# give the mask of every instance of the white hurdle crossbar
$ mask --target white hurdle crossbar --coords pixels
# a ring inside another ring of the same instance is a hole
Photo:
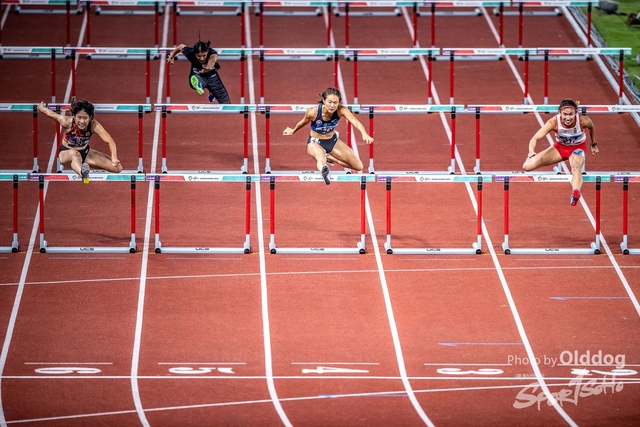
[[[146,174],[146,180],[154,182],[155,194],[155,253],[172,253],[209,254],[213,253],[220,254],[250,254],[250,224],[251,194],[251,182],[260,182],[260,175],[236,174],[229,173],[225,174],[221,173],[195,173],[191,174],[180,173],[164,174]],[[240,247],[163,247],[160,238],[160,185],[161,181],[180,182],[243,182],[246,184],[245,213],[245,239],[244,244]]]
[[[131,239],[128,246],[118,247],[50,247],[45,239],[44,220],[45,220],[44,209],[44,187],[46,181],[75,182],[82,182],[83,178],[74,173],[52,173],[30,174],[29,180],[39,182],[39,204],[40,218],[39,222],[40,242],[40,253],[97,253],[102,254],[125,253],[136,253],[136,198],[135,194],[136,188],[136,181],[145,181],[145,175],[137,173],[133,171],[124,171],[118,174],[96,171],[89,174],[90,181],[117,182],[131,181]]]
[[[275,181],[308,183],[311,182],[324,184],[324,179],[318,171],[303,171],[301,172],[280,172],[276,175],[269,174],[261,176],[262,181],[270,182],[270,241],[269,246],[271,254],[363,254],[366,252],[365,243],[365,209],[366,187],[367,181],[375,181],[374,175],[358,174],[331,174],[329,179],[333,182],[359,182],[361,191],[360,204],[360,240],[355,247],[305,247],[285,248],[277,247],[275,241]]]
[[[0,253],[17,253],[19,249],[18,234],[18,182],[28,180],[28,174],[23,171],[8,171],[0,171],[0,181],[12,181],[13,185],[13,205],[12,222],[13,238],[11,246],[0,246]]]
[[[634,248],[636,249],[629,248],[628,243],[628,186],[630,182],[640,182],[640,174],[636,173],[627,173],[623,174],[622,173],[614,175],[614,182],[623,182],[623,219],[622,242],[619,244],[624,255],[634,254],[636,255],[640,254],[640,249]]]
[[[249,112],[253,112],[257,110],[257,106],[249,104],[154,104],[154,111],[161,111],[162,155],[162,162],[161,171],[168,174],[167,161],[167,127],[166,122],[167,114],[243,114],[243,164],[239,171],[243,173],[248,173],[248,124]]]
[[[601,238],[600,227],[600,196],[601,182],[609,182],[611,177],[610,175],[587,174],[582,176],[584,182],[595,182],[596,186],[596,196],[595,237],[595,241],[591,243],[589,248],[560,248],[556,247],[536,248],[511,248],[509,244],[509,188],[511,182],[532,182],[536,183],[545,182],[571,182],[572,175],[566,174],[565,175],[517,173],[515,172],[510,174],[494,175],[495,181],[504,183],[504,241],[502,245],[505,254],[600,254],[600,242]]]
[[[491,175],[443,175],[433,174],[426,172],[406,172],[403,174],[383,172],[379,172],[377,176],[378,182],[386,182],[386,230],[387,238],[384,246],[386,250],[387,254],[419,254],[424,255],[428,254],[432,255],[447,254],[482,254],[482,187],[483,183],[489,183],[493,180]],[[470,248],[393,248],[391,242],[391,189],[393,181],[399,182],[438,183],[444,183],[461,182],[466,183],[477,182],[477,199],[478,203],[477,216],[477,225],[476,240]]]

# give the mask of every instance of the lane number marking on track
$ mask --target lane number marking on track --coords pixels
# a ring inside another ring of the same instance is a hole
[[[217,371],[224,374],[235,374],[232,367],[196,367],[194,368],[181,366],[183,367],[173,367],[168,369],[170,373],[177,374],[195,375],[204,374],[208,374]]]
[[[75,374],[73,373],[82,374],[97,374],[103,372],[99,369],[95,368],[82,367],[62,366],[57,367],[48,367],[35,369],[35,372],[41,374],[60,375],[67,374]]]

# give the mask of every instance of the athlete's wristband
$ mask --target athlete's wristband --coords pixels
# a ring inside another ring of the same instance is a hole
[[[595,147],[597,146],[597,142],[596,141],[592,141],[591,143],[591,147]]]

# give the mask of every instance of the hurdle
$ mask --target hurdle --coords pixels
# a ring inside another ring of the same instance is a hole
[[[206,173],[202,173],[186,174],[182,173],[162,174],[146,174],[146,180],[154,182],[155,200],[155,253],[173,253],[208,254],[212,253],[223,254],[250,254],[250,223],[251,217],[250,213],[251,203],[251,182],[260,182],[260,175]],[[245,211],[245,241],[242,247],[163,247],[160,238],[160,185],[161,181],[180,182],[243,182],[246,184]]]
[[[145,74],[146,92],[146,103],[150,104],[151,85],[150,80],[151,54],[154,53],[154,59],[158,59],[158,53],[157,49],[147,48],[106,47],[66,47],[63,51],[70,56],[71,62],[71,95],[75,97],[76,91],[76,55],[86,55],[88,59],[96,59],[113,60],[117,59],[132,60],[144,60],[146,64]]]
[[[0,181],[11,181],[13,186],[13,214],[12,218],[13,234],[13,239],[10,246],[0,246],[0,253],[16,253],[19,251],[18,232],[18,182],[28,180],[28,174],[21,171],[7,171],[9,170],[1,171],[0,169]]]
[[[528,52],[534,52],[534,49],[494,48],[481,48],[477,49],[461,48],[441,48],[442,55],[439,57],[434,57],[433,60],[439,60],[448,59],[450,63],[450,104],[454,104],[454,78],[455,74],[454,69],[454,65],[457,55],[457,60],[474,60],[478,61],[497,60],[502,60],[507,55],[517,55],[524,54]]]
[[[144,168],[143,167],[143,117],[145,113],[151,113],[151,104],[94,104],[94,113],[119,113],[128,114],[137,113],[138,117],[138,163],[137,172],[142,173]],[[70,104],[49,104],[48,107],[55,110],[58,114],[71,108]],[[61,143],[61,129],[59,124],[56,124],[57,128],[57,149],[59,150]],[[57,171],[60,173],[63,169],[58,158],[57,163]],[[38,112],[34,105],[34,111]]]
[[[270,241],[269,246],[271,254],[366,254],[365,239],[365,230],[366,182],[375,180],[374,175],[358,174],[331,174],[330,177],[331,182],[359,182],[361,191],[360,204],[360,239],[355,248],[351,247],[308,247],[282,248],[276,246],[275,239],[275,181],[308,183],[311,182],[324,184],[324,180],[321,174],[317,171],[303,171],[301,172],[279,172],[278,175],[262,175],[260,180],[269,182],[270,186]]]
[[[456,112],[465,112],[464,105],[426,105],[418,104],[416,105],[367,105],[353,106],[352,111],[357,114],[369,114],[369,136],[374,137],[374,118],[375,114],[418,114],[447,113],[451,113],[451,130],[452,134],[451,147],[451,163],[447,170],[450,174],[455,174],[455,155],[456,133],[455,128]],[[369,161],[368,172],[371,174],[375,173],[374,162],[374,144],[369,144]],[[396,172],[387,172],[391,174]],[[347,136],[350,139],[349,133]],[[397,172],[399,174],[404,172]]]
[[[167,114],[243,114],[243,135],[244,139],[243,148],[243,155],[244,157],[243,164],[240,170],[243,173],[248,173],[248,121],[249,113],[257,109],[255,105],[232,104],[154,104],[154,111],[161,111],[162,155],[162,162],[161,171],[168,174],[167,161],[167,127],[166,122]],[[208,171],[206,172],[224,174],[230,171]],[[204,171],[180,171],[186,173],[195,173]]]
[[[328,24],[326,33],[327,47],[331,47],[331,15],[330,10],[331,6],[331,2],[327,1],[306,1],[302,0],[292,1],[281,1],[259,0],[248,2],[254,4],[254,14],[259,17],[259,45],[262,49],[264,45],[264,16],[314,16],[321,17],[323,13],[322,8],[329,7],[328,20]],[[313,10],[287,10],[265,11],[264,7],[306,8],[310,8]]]
[[[44,214],[44,190],[45,182],[55,181],[66,182],[82,182],[83,178],[74,173],[47,173],[29,174],[29,181],[37,181],[39,184],[39,213],[40,253],[97,253],[101,254],[124,253],[136,253],[136,200],[135,196],[136,186],[136,181],[145,181],[145,175],[132,172],[128,173],[127,172],[118,174],[96,171],[89,174],[90,181],[117,182],[131,181],[131,239],[128,246],[118,247],[50,247],[45,239]]]
[[[482,16],[481,7],[499,6],[500,2],[494,1],[477,1],[473,0],[463,1],[435,0],[429,1],[415,2],[413,13],[414,40],[413,42],[415,47],[417,44],[417,17],[431,17],[431,45],[433,48],[436,44],[436,16],[446,17],[461,16]],[[437,11],[435,6],[444,7],[467,8],[474,8],[470,11]],[[503,22],[500,20],[499,32],[500,36],[500,46],[502,46],[503,34]],[[430,12],[419,11],[420,2],[424,5],[430,5]]]
[[[589,30],[587,31],[588,45],[591,45],[591,33],[590,29],[592,4],[598,4],[598,0],[584,1],[550,0],[540,1],[524,1],[512,0],[510,1],[500,2],[499,8],[494,8],[493,13],[500,18],[501,25],[503,16],[518,16],[518,43],[519,47],[523,47],[523,38],[524,16],[563,16],[562,7],[588,7],[588,12]],[[542,7],[554,7],[553,11],[524,11],[525,8],[540,8]],[[509,3],[506,7],[517,7],[519,11],[504,11],[504,3]]]
[[[636,173],[627,173],[623,174],[621,173],[613,176],[615,182],[623,182],[623,219],[622,242],[620,243],[620,247],[624,255],[634,254],[636,255],[640,254],[640,249],[633,249],[628,247],[628,187],[630,182],[640,182],[640,174]]]
[[[504,240],[502,247],[505,254],[600,254],[600,242],[601,238],[600,227],[600,198],[601,182],[608,182],[612,179],[610,175],[590,174],[582,174],[583,182],[595,182],[596,190],[595,241],[591,243],[589,248],[559,248],[555,247],[537,248],[511,248],[509,245],[509,191],[511,182],[532,182],[536,183],[553,182],[571,182],[573,175],[560,175],[520,173],[513,173],[510,174],[494,175],[495,181],[504,183]]]
[[[264,62],[270,60],[317,60],[328,61],[333,59],[333,86],[338,87],[338,72],[339,54],[344,50],[331,48],[322,49],[306,48],[272,48],[266,49],[262,48],[253,50],[253,54],[257,54],[259,57],[260,104],[264,104],[265,96],[265,71]]]
[[[245,4],[251,2],[243,1],[228,1],[206,0],[166,0],[166,3],[171,6],[172,14],[173,36],[173,46],[177,45],[178,30],[177,27],[177,20],[179,16],[231,16],[235,15],[240,17],[240,30],[241,48],[246,46],[244,25],[245,15]],[[232,10],[191,10],[189,11],[181,9],[185,7],[205,7],[228,8],[232,8]]]
[[[537,54],[542,56],[544,63],[544,69],[543,73],[544,77],[544,103],[548,104],[548,86],[549,76],[548,63],[551,58],[555,57],[559,59],[567,60],[578,54],[578,59],[590,59],[589,55],[619,55],[619,104],[623,104],[623,90],[624,86],[623,82],[624,70],[623,64],[624,60],[624,54],[631,54],[631,48],[614,48],[537,48]]]
[[[32,113],[33,119],[32,137],[33,145],[33,166],[31,170],[34,172],[39,172],[38,157],[38,115],[37,104],[33,104],[23,103],[12,104],[0,103],[0,112],[28,112]]]
[[[317,104],[280,105],[261,105],[263,104],[255,106],[257,111],[265,115],[265,173],[269,174],[272,173],[270,160],[271,154],[271,114],[294,114],[299,115],[305,113],[307,109],[316,106]]]
[[[402,1],[349,1],[338,2],[333,13],[337,16],[344,16],[345,20],[345,47],[349,48],[350,42],[350,17],[362,17],[385,16],[400,17],[401,13],[400,6],[413,6],[414,2]],[[385,7],[392,7],[393,11],[360,11],[356,12],[350,11],[351,7],[356,8]],[[340,4],[343,4],[344,8],[344,12],[340,12]],[[414,26],[414,34],[416,34],[416,29]],[[329,16],[331,16],[331,11],[329,11]]]
[[[159,16],[164,13],[160,5],[165,4],[165,0],[90,0],[85,2],[85,8],[86,25],[85,40],[87,46],[91,46],[91,6],[95,5],[95,15],[111,15],[142,16],[154,15],[154,40],[156,49],[159,45]],[[134,9],[131,7],[149,7],[150,5],[154,10],[144,10]],[[115,9],[116,7],[120,8],[124,7],[127,9]]]
[[[66,45],[70,47],[71,41],[71,23],[70,25],[71,6],[77,6],[73,13],[78,14],[82,13],[80,2],[76,0],[3,0],[2,3],[10,5],[15,5],[15,14],[65,14],[66,22],[65,21],[66,31]],[[46,5],[54,8],[49,9],[22,9],[21,5],[38,5],[42,6]],[[62,5],[66,6],[64,10],[55,7]]]
[[[51,98],[52,102],[56,102],[56,59],[64,59],[66,56],[62,47],[23,47],[19,46],[7,47],[0,46],[0,59],[51,59]]]
[[[533,105],[529,104],[525,105],[475,105],[469,104],[466,113],[475,113],[476,121],[476,161],[474,171],[477,175],[481,172],[480,161],[480,122],[481,114],[522,114],[535,113],[558,114],[558,105]],[[640,105],[580,105],[578,108],[580,114],[620,114],[625,113],[636,114],[640,114]],[[562,169],[559,165],[554,167],[554,171],[559,174],[562,173]]]
[[[483,183],[492,182],[492,175],[440,175],[427,172],[406,172],[402,173],[394,172],[379,172],[377,176],[377,182],[386,182],[386,231],[387,237],[384,246],[388,255],[389,254],[482,254],[482,189]],[[393,248],[391,242],[391,190],[393,181],[399,182],[440,183],[462,182],[466,183],[477,182],[477,198],[478,202],[477,217],[477,232],[476,240],[470,248]]]

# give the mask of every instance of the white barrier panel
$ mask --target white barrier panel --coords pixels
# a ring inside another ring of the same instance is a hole
[[[120,182],[129,181],[131,184],[131,239],[128,246],[124,247],[50,247],[45,239],[44,220],[45,220],[44,209],[44,186],[46,181],[71,182],[83,182],[83,178],[74,173],[53,173],[31,174],[29,180],[39,182],[39,203],[40,219],[39,223],[40,239],[40,253],[95,253],[99,254],[128,253],[136,253],[136,201],[135,193],[136,187],[136,181],[145,181],[145,175],[131,171],[124,171],[118,174],[97,171],[90,173],[89,177],[91,181],[114,182]]]
[[[270,241],[269,246],[271,254],[363,254],[366,252],[365,243],[365,208],[366,186],[367,181],[375,181],[374,175],[358,174],[330,174],[331,182],[360,182],[361,195],[360,200],[360,239],[355,248],[347,247],[307,247],[285,248],[277,247],[275,241],[275,185],[276,181],[314,183],[314,185],[325,185],[324,180],[320,173],[316,171],[304,171],[300,172],[291,172],[287,173],[281,172],[277,175],[262,175],[262,180],[270,182]]]
[[[0,253],[17,253],[19,249],[18,232],[18,182],[28,180],[28,174],[23,171],[16,171],[0,170],[0,181],[11,181],[13,184],[13,199],[12,222],[12,227],[13,235],[12,244],[9,246],[0,246]]]
[[[402,173],[394,172],[379,172],[377,176],[377,182],[386,182],[386,230],[387,238],[384,246],[386,250],[387,254],[418,254],[422,255],[447,254],[482,254],[482,184],[492,182],[492,175],[453,175],[431,174],[427,172],[406,172]],[[477,198],[478,204],[476,241],[472,244],[470,248],[441,248],[437,247],[423,248],[393,248],[391,242],[391,194],[392,182],[449,183],[457,182],[468,183],[477,183]]]
[[[495,182],[504,182],[504,241],[502,245],[505,254],[600,254],[600,192],[601,182],[608,182],[612,179],[610,175],[587,174],[582,176],[583,182],[596,184],[596,190],[595,241],[591,243],[589,248],[560,248],[556,247],[536,248],[511,248],[509,245],[509,190],[511,182],[532,182],[536,183],[549,182],[571,182],[573,177],[569,174],[561,175],[555,174],[545,174],[513,173],[515,174],[494,175]]]
[[[250,222],[251,194],[251,182],[260,182],[260,175],[236,174],[223,174],[202,172],[200,173],[146,174],[146,180],[154,182],[155,192],[155,253],[175,253],[208,254],[214,253],[219,254],[248,254],[251,252],[250,247]],[[163,247],[160,238],[160,187],[161,181],[174,182],[244,182],[246,191],[245,202],[245,240],[243,246],[239,247],[208,247],[204,246],[194,247]]]

